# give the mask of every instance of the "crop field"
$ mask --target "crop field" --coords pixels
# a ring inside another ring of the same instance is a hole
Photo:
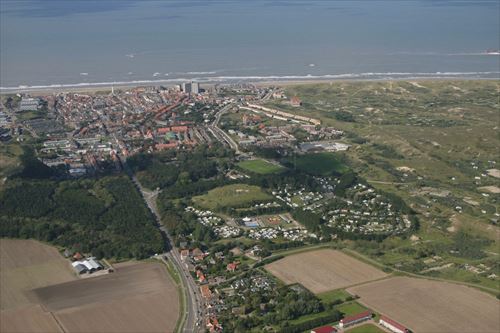
[[[416,333],[423,332],[498,332],[500,328],[500,301],[492,296],[472,288],[451,283],[403,277],[396,277],[349,288],[349,292],[360,296],[359,302],[380,313],[388,316],[406,326]]]
[[[124,332],[133,332],[144,331],[151,332],[172,331],[175,327],[179,312],[179,301],[176,288],[164,267],[160,264],[144,263],[139,263],[128,265],[115,265],[116,272],[98,277],[54,285],[33,290],[33,297],[47,310],[53,313],[65,331],[72,332],[91,331]],[[89,322],[88,318],[95,318]]]
[[[0,310],[17,308],[30,303],[27,292],[32,289],[46,286],[52,284],[65,282],[77,279],[68,261],[64,259],[56,249],[47,245],[31,240],[22,240],[0,239],[0,270],[2,274],[0,276]]]
[[[61,283],[71,281],[76,279],[69,262],[65,260],[55,248],[32,240],[22,240],[0,239],[0,332],[31,332],[35,331],[54,332],[60,331],[56,321],[50,313],[46,312],[37,304],[32,302],[29,294],[31,289],[42,287],[55,283]]]
[[[219,187],[209,191],[207,194],[195,197],[192,199],[196,204],[203,208],[213,210],[218,210],[225,207],[237,208],[248,207],[253,204],[269,201],[273,199],[273,197],[263,191],[260,187],[243,184],[234,184],[220,187]]]
[[[295,158],[288,161],[293,167],[305,172],[313,175],[324,176],[328,176],[334,174],[341,174],[348,171],[348,167],[341,161],[339,155],[332,153],[312,153],[304,155],[300,155]]]
[[[253,160],[249,160],[240,162],[236,165],[244,170],[259,174],[269,174],[282,172],[285,168],[275,163],[272,163],[265,160],[259,159],[255,159]]]
[[[173,331],[179,314],[179,301],[176,287],[164,267],[155,263],[125,263],[115,265],[115,273],[79,280],[74,273],[68,261],[54,248],[32,240],[20,240],[0,239],[0,246],[0,306],[0,332],[87,332],[91,331],[108,332],[137,332],[141,331],[156,332]]]
[[[327,249],[318,250],[291,255],[265,266],[266,269],[286,284],[300,283],[315,294],[323,293],[328,291],[382,278],[384,278],[387,274],[369,265],[338,251]]]

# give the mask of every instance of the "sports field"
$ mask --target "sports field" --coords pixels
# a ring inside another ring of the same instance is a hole
[[[349,292],[360,296],[359,302],[379,313],[386,315],[406,326],[415,333],[424,332],[483,332],[500,332],[500,301],[494,297],[470,287],[444,282],[404,277],[395,277],[388,279],[377,281],[354,287],[348,289]]]
[[[237,164],[241,169],[255,173],[260,174],[269,174],[282,172],[285,168],[275,163],[272,163],[265,160],[259,159],[255,159],[253,160],[249,160],[240,162]]]
[[[208,192],[207,194],[199,196],[193,198],[194,203],[203,208],[213,210],[218,210],[221,208],[228,207],[237,208],[248,207],[254,204],[269,201],[274,197],[262,191],[261,187],[243,184],[233,184],[216,188]]]
[[[289,163],[294,166],[294,168],[313,175],[324,176],[328,176],[334,174],[341,174],[346,172],[350,169],[342,162],[338,154],[330,153],[309,153],[311,154],[301,155],[289,160]]]
[[[373,324],[364,324],[347,330],[346,333],[385,333],[385,331]]]
[[[287,284],[299,283],[311,291],[316,294],[323,293],[332,290],[342,288],[360,283],[382,278],[388,275],[374,267],[362,262],[339,251],[328,249],[323,249],[291,255],[265,266],[268,271]]]

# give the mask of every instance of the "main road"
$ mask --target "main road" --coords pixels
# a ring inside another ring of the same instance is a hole
[[[166,252],[161,255],[172,263],[176,268],[181,281],[181,292],[185,293],[185,314],[182,308],[180,312],[181,332],[190,333],[202,331],[204,315],[204,307],[200,292],[198,292],[198,287],[185,264],[181,260],[179,252],[173,240],[170,236],[167,229],[161,224],[161,218],[156,205],[156,198],[159,191],[149,191],[144,188],[127,165],[122,159],[122,164],[125,170],[140,192],[145,202],[155,218],[158,226],[161,231],[165,236],[166,242]],[[184,314],[185,318],[182,317]]]

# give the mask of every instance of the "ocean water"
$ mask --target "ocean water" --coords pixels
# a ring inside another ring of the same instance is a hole
[[[40,87],[54,86],[123,84],[129,82],[176,82],[181,80],[220,81],[299,79],[400,78],[423,77],[481,77],[498,78],[500,73],[500,56],[485,54],[488,49],[500,50],[500,5],[498,0],[345,1],[285,0],[204,0],[200,1],[180,0],[0,0],[0,86],[3,91],[21,86]]]

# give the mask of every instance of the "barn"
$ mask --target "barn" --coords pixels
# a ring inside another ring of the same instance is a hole
[[[350,326],[364,321],[369,320],[372,318],[372,312],[368,310],[363,312],[356,315],[348,316],[340,320],[339,325],[340,328],[342,328]]]
[[[406,333],[410,332],[410,330],[404,326],[393,320],[387,317],[382,315],[379,320],[379,324],[385,327],[391,331],[395,333]]]

